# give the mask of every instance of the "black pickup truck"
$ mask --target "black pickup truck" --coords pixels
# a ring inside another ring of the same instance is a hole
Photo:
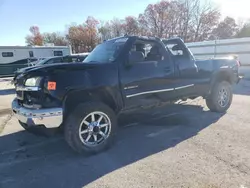
[[[135,110],[150,106],[156,106],[181,99],[194,98],[201,96],[205,99],[208,107],[211,111],[218,112],[226,112],[230,106],[233,98],[232,85],[239,82],[240,79],[238,73],[239,62],[233,59],[220,59],[196,60],[190,51],[181,39],[177,38],[166,40],[153,37],[124,36],[106,41],[96,47],[82,63],[61,64],[49,65],[35,68],[17,76],[15,86],[17,95],[12,104],[12,108],[20,123],[25,129],[29,130],[35,127],[45,127],[47,130],[53,128],[62,128],[67,142],[75,151],[79,152],[96,153],[108,148],[114,140],[117,128],[117,115],[126,111]]]

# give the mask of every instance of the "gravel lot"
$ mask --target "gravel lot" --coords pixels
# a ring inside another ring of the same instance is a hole
[[[226,188],[250,188],[250,80],[243,80],[236,88],[232,106],[226,114],[213,113],[208,110],[203,100],[199,98],[181,105],[174,105],[151,111],[143,111],[139,113],[120,117],[119,121],[122,126],[119,132],[119,137],[116,144],[109,151],[93,156],[79,156],[72,152],[60,135],[50,138],[38,137],[24,131],[18,124],[16,119],[10,116],[9,106],[14,94],[13,90],[7,81],[0,81],[0,122],[0,188],[26,188],[63,187],[67,188],[94,187],[112,187],[116,188],[123,187],[180,187],[215,188],[219,187]]]

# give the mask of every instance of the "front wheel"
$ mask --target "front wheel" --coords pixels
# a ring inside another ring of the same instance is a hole
[[[206,100],[206,103],[209,109],[214,112],[226,112],[229,108],[231,105],[233,97],[232,87],[231,87],[230,83],[229,83],[225,81],[221,81],[223,82],[216,83],[212,89],[212,91],[210,95]]]
[[[81,104],[77,106],[73,113],[69,115],[64,126],[64,131],[65,139],[72,149],[80,153],[88,153],[92,154],[94,153],[98,153],[106,149],[112,145],[114,138],[116,134],[117,122],[116,117],[112,109],[102,103],[96,102],[91,102],[87,103]]]

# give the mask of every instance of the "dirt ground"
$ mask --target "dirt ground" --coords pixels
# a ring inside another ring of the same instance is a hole
[[[118,121],[121,126],[116,144],[109,151],[93,156],[80,156],[71,151],[60,135],[50,138],[36,136],[26,132],[19,125],[16,119],[12,117],[9,108],[14,95],[14,91],[8,81],[0,82],[0,174],[0,188],[33,188],[56,187],[69,188],[92,187],[112,187],[116,188],[123,187],[168,187],[225,188],[250,188],[250,80],[245,79],[234,88],[234,97],[232,106],[226,114],[211,113],[206,107],[203,99],[190,100],[181,105],[173,105],[151,111],[143,111],[133,114],[121,116]]]

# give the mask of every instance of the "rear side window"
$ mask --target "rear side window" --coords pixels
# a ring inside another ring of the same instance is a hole
[[[14,56],[13,52],[2,52],[2,57],[13,57]]]
[[[63,52],[61,51],[54,51],[54,56],[63,56]]]
[[[170,51],[172,54],[172,55],[177,56],[182,56],[183,54],[183,50],[180,49],[178,44],[167,44],[166,46]]]

